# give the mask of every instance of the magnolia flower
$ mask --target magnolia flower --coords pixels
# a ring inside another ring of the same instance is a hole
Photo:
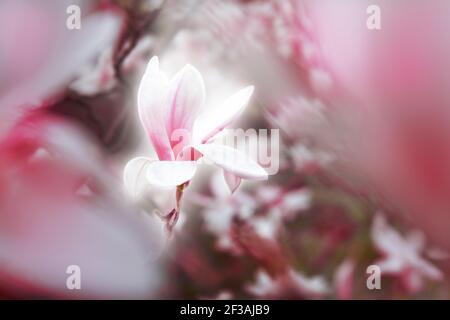
[[[81,66],[96,58],[105,46],[109,46],[114,40],[119,31],[121,20],[120,16],[112,12],[95,12],[83,18],[82,28],[76,32],[60,26],[66,17],[66,8],[75,1],[65,0],[56,4],[44,1],[1,1],[0,6],[0,68],[0,116],[2,120],[0,127],[0,137],[8,132],[27,110],[43,106],[47,100],[60,93],[79,71]],[[86,1],[76,1],[82,8]]]
[[[408,291],[415,292],[421,289],[424,277],[437,281],[442,280],[443,276],[442,272],[430,263],[421,257],[421,253],[424,249],[425,244],[423,234],[416,232],[411,232],[404,238],[394,229],[388,225],[385,218],[381,215],[377,215],[374,220],[372,227],[372,237],[375,247],[384,256],[381,260],[375,263],[380,267],[382,273],[395,275],[399,276]]]
[[[211,143],[215,136],[230,124],[241,114],[248,102],[253,91],[253,86],[244,88],[229,98],[218,108],[206,110],[204,106],[205,102],[205,91],[202,76],[193,66],[187,65],[181,70],[169,81],[165,74],[159,70],[159,62],[157,57],[153,57],[149,62],[140,84],[138,92],[138,108],[141,121],[156,152],[158,159],[140,157],[130,160],[124,170],[124,180],[126,188],[135,196],[139,191],[138,185],[147,184],[166,189],[177,188],[177,204],[174,213],[178,211],[178,206],[184,188],[196,173],[198,161],[202,156],[223,169],[228,186],[233,191],[238,187],[242,179],[267,179],[267,174],[263,168],[245,154],[229,146]]]

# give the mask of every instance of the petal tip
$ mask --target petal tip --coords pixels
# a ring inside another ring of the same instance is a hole
[[[244,91],[248,92],[248,93],[250,97],[253,93],[255,89],[256,88],[252,85],[246,87],[242,90],[246,90]]]
[[[123,173],[123,181],[126,192],[133,198],[137,198],[141,195],[144,190],[146,185],[145,180],[141,178],[144,177],[143,173],[148,165],[150,164],[152,160],[142,157],[136,157],[127,162],[128,163],[124,166]]]
[[[148,63],[144,74],[151,74],[159,72],[159,60],[158,56],[153,56],[149,61]]]
[[[186,64],[181,70],[180,72],[180,76],[190,75],[191,76],[195,79],[202,83],[203,86],[203,78],[200,72],[197,68],[190,64]]]
[[[248,102],[252,96],[254,92],[255,88],[253,85],[251,85],[242,89],[241,92],[243,99],[246,102],[244,103],[248,103]]]
[[[159,60],[158,55],[157,57],[156,55],[152,57],[149,61],[149,65],[159,66]]]

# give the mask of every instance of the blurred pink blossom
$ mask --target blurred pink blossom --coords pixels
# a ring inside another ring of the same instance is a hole
[[[194,67],[187,65],[169,81],[164,73],[159,70],[159,62],[157,57],[153,57],[148,64],[147,68],[139,86],[138,99],[138,108],[141,121],[157,153],[159,160],[154,160],[142,157],[135,158],[128,163],[124,170],[124,179],[126,187],[131,193],[135,194],[136,185],[143,180],[152,185],[166,189],[177,188],[176,205],[173,214],[175,221],[179,211],[179,202],[185,186],[193,177],[197,168],[197,160],[202,156],[224,169],[226,181],[230,189],[234,191],[240,183],[241,178],[258,180],[267,178],[267,174],[262,167],[243,153],[231,147],[219,144],[209,143],[214,137],[218,133],[228,126],[243,110],[248,102],[253,91],[253,87],[248,87],[238,92],[225,101],[223,105],[211,110],[204,109],[205,92],[203,80],[200,74]]]
[[[334,288],[336,292],[336,296],[338,299],[349,300],[353,298],[353,292],[355,272],[356,263],[349,258],[339,265],[335,273],[334,278]]]
[[[109,176],[100,161],[97,150],[76,127],[58,118],[38,114],[21,121],[0,144],[0,245],[0,287],[12,296],[26,297],[103,298],[139,298],[150,297],[156,293],[162,275],[154,260],[159,254],[163,242],[156,237],[156,226],[139,214],[138,210],[122,205],[120,191],[114,188]],[[78,265],[81,269],[81,290],[70,291],[66,287],[66,268],[71,265]]]
[[[311,29],[320,48],[321,56],[333,81],[333,95],[320,95],[332,104],[340,115],[334,119],[342,123],[331,132],[349,148],[339,155],[351,164],[353,168],[363,172],[370,184],[384,197],[391,201],[420,228],[441,245],[450,246],[448,231],[450,225],[449,202],[450,187],[449,122],[449,97],[447,88],[450,84],[448,75],[450,44],[447,34],[450,6],[448,1],[437,0],[432,3],[424,1],[348,0],[343,5],[327,0],[311,1],[305,0],[304,4]],[[365,27],[367,15],[362,14],[370,4],[382,7],[381,30],[372,31]]]
[[[423,278],[427,278],[435,281],[440,281],[444,278],[442,272],[425,259],[420,256],[425,248],[424,236],[418,231],[409,233],[406,237],[402,237],[396,230],[389,226],[383,215],[379,214],[374,217],[371,233],[372,239],[376,248],[384,257],[378,261],[374,263],[381,268],[382,275],[388,274],[397,276],[408,291],[412,292],[416,292],[423,287]]]
[[[45,101],[54,97],[77,75],[79,68],[87,64],[100,53],[103,48],[111,43],[118,33],[120,22],[120,17],[111,12],[94,13],[83,19],[83,24],[81,29],[72,32],[65,27],[66,7],[75,1],[62,1],[55,5],[45,1],[13,1],[7,0],[0,3],[0,71],[0,113],[3,121],[0,127],[0,135],[5,133],[23,113],[31,108],[45,105]],[[75,2],[81,5],[85,4],[83,0]]]

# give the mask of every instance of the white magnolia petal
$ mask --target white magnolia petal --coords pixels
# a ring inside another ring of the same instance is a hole
[[[148,166],[153,160],[143,157],[138,157],[129,161],[126,165],[124,169],[124,174],[123,178],[125,187],[128,193],[133,197],[139,197],[144,191],[148,185],[146,178],[146,170]]]
[[[213,162],[217,165],[239,177],[245,179],[260,180],[264,180],[268,177],[267,173],[260,165],[245,154],[229,146],[216,144],[202,144],[193,146],[197,150],[207,159]]]
[[[166,112],[165,99],[168,86],[168,78],[159,69],[159,60],[155,55],[149,62],[146,69],[139,86],[138,93],[138,108],[141,121],[148,134],[151,141],[160,160],[173,160],[174,157],[165,125],[166,117]]]
[[[239,186],[241,182],[241,178],[228,171],[224,170],[224,177],[227,184],[232,194],[233,193],[234,193]]]
[[[205,88],[202,76],[196,68],[188,64],[177,73],[170,82],[166,99],[167,112],[166,129],[170,138],[171,133],[178,129],[186,130],[190,133],[194,124],[194,121],[204,105],[205,97]]]
[[[197,118],[194,125],[193,134],[193,138],[196,143],[204,143],[229,125],[242,113],[249,101],[254,90],[254,86],[249,86],[239,91],[230,97],[222,104],[220,106],[210,110],[207,110]]]
[[[148,165],[146,172],[146,177],[148,182],[153,185],[164,188],[169,188],[178,186],[192,179],[195,174],[196,170],[196,162],[190,161],[157,161]]]
[[[138,105],[145,105],[155,100],[159,100],[164,93],[168,86],[168,80],[165,74],[159,70],[159,60],[157,56],[153,56],[148,63],[145,71],[140,83],[138,91]],[[152,89],[162,89],[158,92],[152,92]]]

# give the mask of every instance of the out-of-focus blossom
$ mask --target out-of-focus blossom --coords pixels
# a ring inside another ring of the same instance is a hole
[[[238,220],[250,227],[261,237],[272,240],[276,239],[279,231],[285,222],[289,222],[298,214],[310,208],[312,194],[308,189],[295,189],[290,191],[286,191],[277,186],[261,186],[250,192],[246,190],[241,190],[233,195],[223,191],[223,182],[220,175],[216,174],[211,181],[210,185],[212,193],[211,197],[201,195],[193,196],[193,201],[205,208],[203,213],[206,229],[217,237],[217,248],[239,254],[241,251],[234,241],[232,231],[234,221]]]
[[[88,96],[108,91],[112,89],[116,83],[115,72],[113,65],[113,54],[112,50],[105,50],[99,57],[97,62],[90,66],[86,66],[85,70],[81,71],[81,76],[70,85],[70,89],[75,91],[80,94]]]
[[[332,119],[328,118],[329,113],[327,108],[319,99],[308,99],[302,97],[298,98],[290,98],[277,104],[275,108],[268,113],[267,119],[275,128],[280,128],[285,135],[285,141],[294,166],[298,171],[307,170],[315,166],[326,167],[332,164],[336,156],[335,154],[339,147],[336,137],[332,137],[333,131]]]
[[[154,46],[155,39],[150,36],[146,36],[139,40],[139,41],[130,53],[124,58],[122,69],[123,67],[124,72],[128,73],[135,69],[140,70],[144,70],[147,62],[147,57],[149,52]]]
[[[140,215],[137,210],[123,205],[120,193],[113,185],[107,171],[101,163],[96,148],[80,133],[79,129],[57,118],[38,115],[34,115],[20,122],[0,144],[0,249],[0,289],[12,296],[23,297],[106,298],[141,298],[154,296],[162,275],[154,260],[158,256],[163,242],[155,236],[157,226]],[[68,290],[66,286],[66,269],[73,264],[79,266],[81,271],[81,290]]]
[[[291,190],[285,190],[281,187],[272,185],[273,186],[262,186],[256,189],[256,198],[259,202],[260,205],[268,211],[268,215],[275,216],[279,216],[287,221],[291,220],[299,213],[310,208],[312,193],[307,188],[303,188]]]
[[[295,171],[300,172],[304,172],[313,171],[320,168],[325,168],[329,167],[335,159],[334,155],[325,149],[317,148],[309,148],[303,143],[299,143],[289,148],[289,153],[292,159],[292,163],[295,167],[294,166]]]
[[[443,275],[441,271],[420,256],[425,248],[425,240],[423,235],[418,231],[409,233],[406,237],[402,237],[396,230],[389,226],[383,215],[379,214],[374,217],[371,233],[375,247],[383,256],[383,258],[374,263],[380,267],[382,274],[389,274],[397,276],[408,291],[413,292],[419,291],[423,286],[423,278],[427,278],[431,280],[438,281],[443,280]]]
[[[291,269],[284,274],[277,276],[274,278],[265,272],[261,270],[257,272],[255,283],[246,286],[247,291],[253,295],[260,298],[279,298],[292,296],[306,298],[318,298],[323,296],[328,293],[328,287],[325,281],[322,277],[313,277],[309,278],[296,271]]]
[[[62,1],[55,5],[45,1],[8,1],[0,3],[0,50],[2,54],[0,60],[1,75],[0,82],[0,111],[3,120],[0,129],[0,134],[4,134],[22,114],[24,110],[34,107],[43,105],[44,100],[51,98],[67,85],[76,75],[81,67],[88,63],[113,41],[119,29],[120,18],[112,12],[96,13],[83,18],[81,30],[70,30],[66,28],[66,9],[69,4],[78,4],[87,10],[83,1]]]
[[[347,0],[344,6],[333,1],[321,0],[317,1],[304,1],[306,12],[323,60],[333,80],[334,96],[329,100],[341,114],[341,121],[347,121],[341,129],[348,130],[344,140],[350,151],[340,154],[358,171],[362,171],[369,183],[410,218],[416,226],[424,230],[433,240],[446,247],[450,247],[450,239],[447,231],[450,225],[449,204],[450,177],[449,168],[449,97],[446,89],[450,83],[446,72],[450,47],[449,39],[445,36],[450,14],[450,7],[447,1],[424,2],[419,0],[390,2],[385,0],[369,1]],[[382,8],[381,29],[374,31],[364,27],[367,16],[361,13],[370,5],[377,5]],[[343,133],[333,131],[337,137]]]
[[[355,272],[355,268],[356,266],[354,261],[347,259],[343,263],[339,265],[334,276],[334,289],[336,293],[336,298],[346,300],[352,299],[353,295],[353,291]]]
[[[440,248],[432,247],[427,250],[427,254],[430,258],[431,259],[439,261],[440,260],[446,260],[450,259],[450,255],[448,251],[443,250]]]
[[[326,112],[324,105],[318,100],[308,100],[302,97],[297,99],[291,98],[284,102],[279,104],[277,108],[270,113],[268,119],[274,126],[282,129],[284,134],[286,134],[288,141],[295,141],[311,139],[313,134],[315,135],[318,129],[327,126]]]
[[[86,66],[81,72],[79,77],[68,87],[72,90],[75,91],[81,95],[90,96],[107,92],[113,89],[118,83],[117,75],[115,70],[114,61],[114,46],[103,51],[95,62]],[[153,44],[152,38],[148,36],[141,39],[131,51],[123,60],[121,67],[122,73],[126,75],[138,70],[145,68],[145,59]]]
[[[234,297],[233,296],[232,292],[224,290],[225,291],[221,291],[217,296],[211,297],[200,297],[200,299],[205,300],[230,300]]]
[[[139,112],[142,123],[148,134],[158,155],[159,161],[150,162],[146,170],[147,180],[152,184],[163,187],[176,187],[189,181],[195,173],[195,162],[200,156],[193,153],[192,148],[227,171],[241,178],[256,179],[263,179],[268,176],[259,165],[234,149],[227,147],[208,143],[243,111],[253,91],[253,87],[248,87],[235,94],[213,113],[206,110],[202,110],[205,96],[203,81],[198,71],[189,65],[184,68],[169,82],[164,74],[159,71],[158,60],[155,56],[150,61],[145,74],[141,82],[138,97]]]

